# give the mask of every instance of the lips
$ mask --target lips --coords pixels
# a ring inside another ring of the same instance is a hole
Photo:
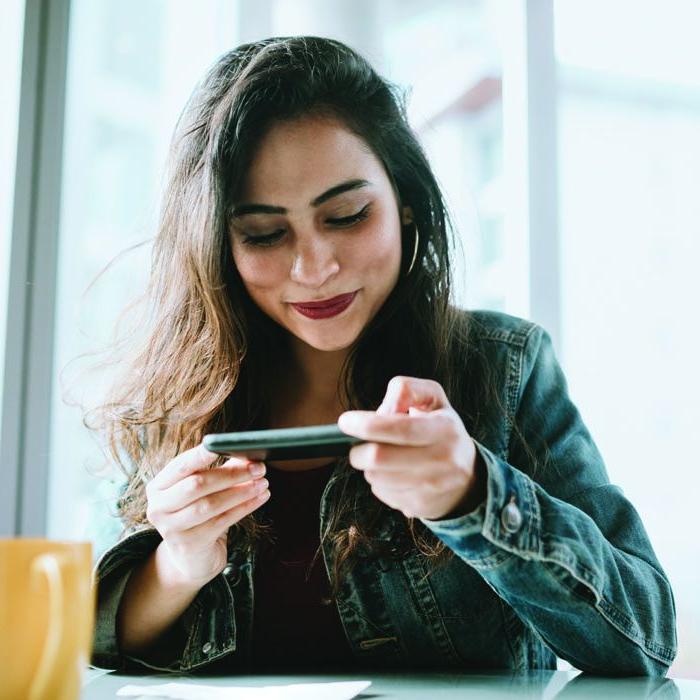
[[[356,292],[351,292],[351,293],[339,295],[335,297],[319,301],[298,302],[293,304],[294,306],[311,309],[327,308],[333,306],[341,304],[353,297]]]
[[[292,307],[298,312],[308,318],[315,319],[323,319],[338,315],[350,306],[357,294],[357,290],[354,292],[341,295],[331,298],[315,302],[291,303]]]

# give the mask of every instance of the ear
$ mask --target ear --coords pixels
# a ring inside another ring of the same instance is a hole
[[[414,218],[412,208],[409,206],[403,206],[402,209],[402,225],[407,225],[414,222]]]

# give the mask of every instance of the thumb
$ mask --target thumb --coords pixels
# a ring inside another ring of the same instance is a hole
[[[409,416],[413,416],[424,415],[431,412],[428,410],[424,410],[420,408],[412,406],[410,406],[408,410],[408,414]]]

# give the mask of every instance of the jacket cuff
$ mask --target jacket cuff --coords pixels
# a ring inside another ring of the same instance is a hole
[[[112,578],[109,586],[98,592],[99,600],[96,612],[92,661],[92,665],[98,668],[110,670],[124,670],[125,664],[117,645],[116,634],[116,617],[118,608],[125,589],[133,569],[131,568]]]
[[[487,569],[497,567],[513,555],[526,559],[536,558],[540,548],[540,511],[532,480],[525,474],[498,457],[479,442],[474,442],[487,468],[487,498],[473,512],[450,519],[436,520],[420,519],[422,523],[461,558],[477,569]]]
[[[95,667],[111,670],[125,670],[129,667],[128,658],[120,650],[117,643],[116,626],[117,612],[127,584],[135,566],[143,561],[158,545],[161,539],[159,533],[152,529],[138,531],[128,536],[109,549],[101,556],[94,569],[94,579],[97,590],[97,601],[93,639],[92,662]]]

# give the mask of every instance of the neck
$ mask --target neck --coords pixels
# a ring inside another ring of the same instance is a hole
[[[342,366],[349,352],[345,349],[334,351],[320,351],[294,337],[290,345],[290,362],[287,373],[286,383],[302,401],[316,405],[327,407],[337,407],[340,403],[338,392],[338,387]]]

